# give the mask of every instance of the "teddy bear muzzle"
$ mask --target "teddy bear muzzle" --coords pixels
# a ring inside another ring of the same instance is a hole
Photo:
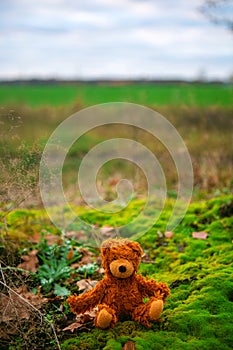
[[[113,276],[119,278],[126,278],[130,277],[133,273],[134,272],[134,268],[132,263],[126,259],[119,259],[112,261],[110,264],[110,270]]]

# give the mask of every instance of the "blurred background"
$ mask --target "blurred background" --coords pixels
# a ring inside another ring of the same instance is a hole
[[[85,107],[104,102],[125,101],[145,105],[163,114],[177,129],[187,144],[193,163],[195,180],[194,197],[212,196],[224,192],[230,192],[232,187],[233,45],[233,0],[195,0],[191,1],[151,0],[90,0],[86,1],[64,0],[42,0],[36,3],[23,0],[1,0],[0,5],[0,151],[1,157],[0,202],[15,205],[41,205],[38,187],[38,171],[41,154],[49,136],[59,123],[73,113]],[[77,199],[77,169],[83,157],[92,146],[111,137],[128,137],[140,141],[154,152],[164,169],[171,196],[176,196],[177,176],[173,161],[164,146],[139,130],[119,128],[117,132],[110,127],[102,127],[88,133],[72,146],[64,164],[63,179],[67,194],[73,200]],[[122,178],[126,177],[132,180],[139,196],[143,196],[146,186],[146,181],[138,168],[124,162],[112,161],[101,169],[98,182],[99,190],[106,199],[114,199],[115,184]]]

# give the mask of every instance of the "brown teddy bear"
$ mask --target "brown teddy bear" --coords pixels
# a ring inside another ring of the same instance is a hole
[[[111,239],[103,242],[101,249],[102,265],[105,271],[105,276],[91,291],[77,296],[69,296],[67,300],[70,306],[72,312],[77,314],[84,313],[98,305],[98,312],[95,318],[95,326],[101,329],[112,328],[118,320],[123,320],[129,316],[134,320],[142,324],[147,327],[151,326],[150,322],[158,320],[163,309],[163,303],[169,294],[169,289],[165,283],[159,283],[151,279],[144,279],[142,275],[136,274],[143,252],[140,246],[137,242],[133,242],[127,239]],[[143,298],[150,297],[148,302],[144,303]]]

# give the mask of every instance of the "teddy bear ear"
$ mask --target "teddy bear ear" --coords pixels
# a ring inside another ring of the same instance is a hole
[[[143,251],[141,247],[138,242],[129,242],[128,245],[139,257],[142,257],[143,253]]]
[[[112,245],[112,240],[108,239],[110,240],[106,240],[102,242],[101,248],[101,252],[102,256],[106,257],[106,256],[110,250],[110,249]]]
[[[102,256],[106,256],[110,249],[109,247],[103,247],[102,246],[101,251]]]

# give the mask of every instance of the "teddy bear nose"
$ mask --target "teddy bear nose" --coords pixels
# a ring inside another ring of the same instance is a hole
[[[123,272],[122,273],[126,272],[126,267],[123,265],[122,264],[119,268],[119,272]]]

